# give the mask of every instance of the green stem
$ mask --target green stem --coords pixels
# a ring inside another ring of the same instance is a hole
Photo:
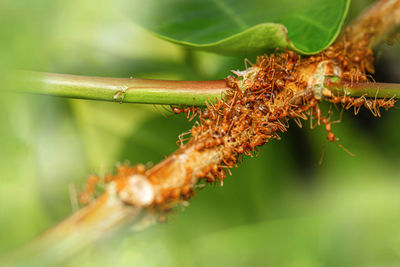
[[[359,97],[364,96],[370,98],[400,98],[400,84],[386,83],[360,83],[338,82],[334,82],[328,79],[327,79],[324,84],[326,88],[330,90],[334,93],[338,93],[354,97]]]
[[[196,105],[199,106],[205,105],[206,100],[215,101],[217,97],[222,97],[224,92],[228,89],[224,80],[206,81],[179,81],[157,80],[151,80],[131,78],[113,78],[82,76],[61,74],[30,72],[19,72],[18,83],[17,87],[18,91],[31,93],[71,98],[98,100],[126,103],[168,104]]]
[[[62,74],[31,72],[18,72],[18,76],[11,79],[19,82],[14,85],[18,91],[62,97],[95,100],[109,101],[125,103],[168,104],[177,104],[203,106],[208,101],[215,102],[216,98],[221,98],[228,88],[224,80],[204,81],[183,81],[151,80],[131,78],[114,78],[83,76]],[[354,83],[342,82],[337,79],[332,78],[325,80],[324,86],[333,92],[355,97],[363,96],[373,98],[396,98],[400,97],[400,84],[380,83]]]

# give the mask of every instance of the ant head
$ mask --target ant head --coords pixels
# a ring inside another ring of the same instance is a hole
[[[327,139],[332,142],[335,142],[336,140],[336,139],[335,135],[331,132],[329,132],[327,136]]]

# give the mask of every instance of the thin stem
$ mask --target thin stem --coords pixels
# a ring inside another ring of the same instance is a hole
[[[333,82],[328,79],[325,82],[325,87],[333,92],[336,92],[345,95],[355,97],[359,97],[363,96],[369,98],[400,98],[400,84],[386,83],[360,83],[338,82]]]
[[[224,80],[202,81],[183,81],[153,80],[130,78],[114,78],[83,76],[62,74],[31,72],[18,72],[20,79],[16,87],[18,91],[61,97],[85,99],[117,102],[124,103],[169,104],[177,104],[203,106],[207,100],[213,102],[218,98],[221,98],[228,88]],[[355,83],[335,82],[334,80],[326,79],[325,86],[329,89],[346,95],[355,97],[359,96],[385,98],[392,97],[396,98],[400,96],[400,84],[376,83]]]
[[[221,98],[223,94],[228,88],[224,80],[204,81],[179,81],[157,80],[151,80],[131,78],[112,78],[83,76],[62,74],[31,72],[19,72],[20,76],[18,80],[17,90],[30,93],[72,98],[86,99],[130,103],[167,104],[197,105],[198,106],[204,105],[207,100],[214,102],[217,97]]]
[[[21,250],[15,252],[15,254],[8,255],[8,258],[2,260],[2,264],[20,264],[39,265],[60,262],[66,259],[72,255],[106,235],[112,234],[118,228],[127,224],[140,223],[141,219],[144,215],[143,207],[127,206],[117,197],[104,194],[88,206],[81,209],[55,227],[39,236],[31,243],[26,246]]]

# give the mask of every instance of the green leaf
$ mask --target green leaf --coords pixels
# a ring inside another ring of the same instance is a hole
[[[132,3],[132,1],[121,0],[123,9],[134,22],[151,31],[163,39],[185,46],[222,54],[231,55],[259,53],[271,51],[277,48],[285,49],[287,47],[303,54],[314,54],[324,49],[334,41],[340,30],[347,13],[350,0],[301,0],[297,1],[287,0],[280,1],[262,0],[173,0],[167,0],[161,1],[151,0]]]

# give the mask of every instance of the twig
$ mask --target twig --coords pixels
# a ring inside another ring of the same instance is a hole
[[[124,103],[172,104],[193,105],[204,105],[208,99],[215,101],[216,98],[220,98],[224,92],[228,89],[224,80],[204,81],[181,81],[151,80],[132,78],[113,78],[82,76],[74,75],[20,71],[13,76],[15,80],[14,85],[17,91],[38,94],[48,95],[61,97],[86,99],[119,102]]]
[[[363,96],[367,98],[400,98],[400,84],[388,83],[365,83],[333,82],[328,79],[325,82],[325,87],[331,91],[343,95],[355,97],[359,97]]]

